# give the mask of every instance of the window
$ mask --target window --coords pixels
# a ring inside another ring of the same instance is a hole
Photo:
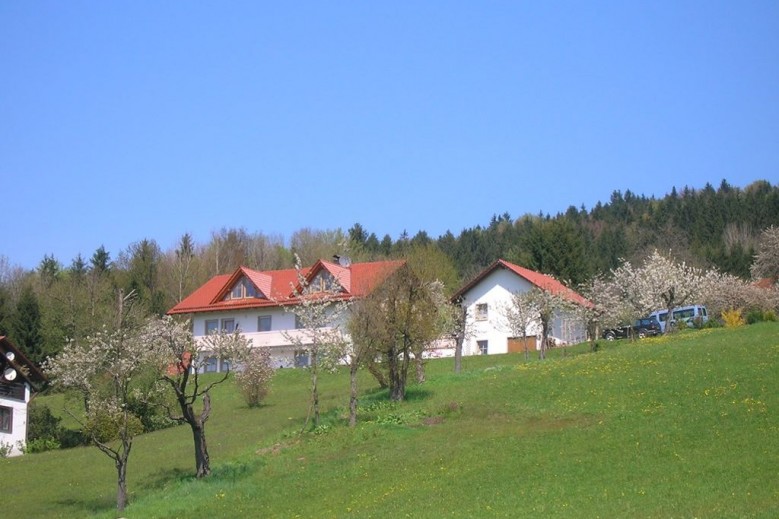
[[[245,297],[248,298],[256,298],[258,295],[255,287],[252,283],[248,282],[244,287],[245,291]]]
[[[227,372],[231,370],[232,366],[230,361],[228,360],[221,360],[220,365],[220,371],[223,372]]]
[[[218,322],[217,318],[212,320],[206,320],[205,323],[205,335],[209,335],[216,332],[218,329]]]
[[[304,328],[304,326],[301,319],[300,318],[296,313],[295,315],[295,329],[300,329]]]
[[[258,332],[264,332],[271,331],[272,316],[268,315],[258,316]]]
[[[221,329],[226,332],[228,333],[232,333],[236,328],[234,319],[230,318],[231,319],[222,319],[222,324]]]
[[[329,291],[342,291],[342,289],[331,273],[324,271],[317,275],[307,286],[306,292],[311,293],[315,293]]]
[[[212,356],[206,359],[205,370],[205,372],[215,372],[217,371],[218,361],[217,363],[217,358]]]
[[[488,316],[488,303],[481,303],[476,305],[476,320],[487,320]]]
[[[294,367],[307,367],[309,364],[309,354],[307,350],[296,350],[294,353]]]
[[[9,407],[0,406],[0,432],[8,433],[12,433],[13,419],[13,409]]]
[[[251,298],[255,298],[259,296],[259,294],[253,283],[245,277],[237,282],[229,293],[225,295],[224,300]]]
[[[480,354],[484,355],[488,354],[488,341],[486,340],[481,340],[476,342],[480,351]]]

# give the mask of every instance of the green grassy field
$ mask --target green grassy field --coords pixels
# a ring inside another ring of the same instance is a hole
[[[582,347],[556,351],[544,362],[518,355],[471,357],[464,359],[464,373],[453,375],[451,358],[428,363],[428,382],[411,388],[408,402],[392,406],[366,375],[358,428],[345,427],[348,380],[345,374],[324,377],[322,386],[325,421],[316,433],[298,435],[307,411],[307,372],[283,369],[277,375],[266,407],[248,410],[231,384],[220,387],[213,397],[215,408],[207,431],[214,474],[205,480],[193,480],[193,448],[188,429],[177,427],[136,438],[129,466],[130,503],[125,518],[300,517],[663,517],[779,517],[779,324],[765,323],[742,328],[696,331],[633,343],[620,340],[593,354]],[[109,459],[91,447],[0,460],[3,488],[2,517],[114,517],[115,471]],[[61,398],[45,397],[51,407],[61,406]]]

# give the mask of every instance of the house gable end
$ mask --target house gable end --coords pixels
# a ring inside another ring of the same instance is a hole
[[[40,368],[31,361],[5,336],[0,336],[0,384],[9,385],[17,384],[22,381],[28,383],[32,388],[37,389],[41,388],[47,380]],[[6,376],[6,369],[8,372]]]

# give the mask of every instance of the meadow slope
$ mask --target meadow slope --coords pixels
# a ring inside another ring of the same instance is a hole
[[[515,355],[466,357],[463,374],[453,375],[451,358],[429,362],[427,383],[411,388],[408,403],[391,405],[369,377],[363,376],[359,426],[351,431],[344,423],[349,378],[343,373],[323,379],[324,424],[313,433],[299,434],[307,409],[307,372],[280,370],[265,407],[248,410],[231,384],[220,387],[214,397],[214,412],[207,431],[215,474],[203,481],[193,480],[192,441],[187,428],[179,427],[138,437],[129,463],[130,503],[125,518],[299,517],[778,517],[779,507],[779,323],[764,323],[743,328],[695,331],[638,342],[618,341],[590,354],[583,346],[557,351],[546,362]],[[115,474],[111,461],[92,447],[0,460],[4,486],[3,517],[114,517]],[[62,408],[62,397],[40,397],[54,408]]]

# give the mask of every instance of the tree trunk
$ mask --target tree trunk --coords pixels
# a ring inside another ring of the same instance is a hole
[[[403,341],[404,341],[402,352],[400,352],[401,358],[398,362],[396,354],[395,356],[396,373],[393,379],[395,383],[391,388],[391,400],[396,401],[403,401],[405,398],[405,390],[408,371],[410,360],[410,345],[408,337],[404,337]]]
[[[387,389],[389,386],[388,382],[384,374],[378,366],[378,364],[372,359],[367,366],[369,373],[371,373],[377,381],[381,389]]]
[[[460,325],[460,329],[456,337],[455,350],[455,364],[454,369],[455,373],[460,373],[462,368],[462,360],[463,348],[465,337],[465,329],[467,314],[467,308],[462,306],[462,312]]]
[[[426,381],[424,361],[420,352],[419,354],[415,356],[416,378],[417,383],[421,384]]]
[[[210,474],[210,462],[208,453],[204,428],[202,425],[192,427],[195,451],[196,469],[196,477],[201,478]]]
[[[523,332],[523,340],[524,348],[525,360],[528,361],[529,359],[529,355],[527,337],[526,332]]]
[[[117,503],[117,510],[120,514],[125,509],[127,502],[127,483],[126,479],[127,461],[127,456],[128,452],[125,448],[124,455],[117,457],[115,461],[118,479],[116,503]]]
[[[318,361],[316,351],[313,349],[311,357],[312,361],[311,366],[311,383],[313,422],[313,426],[316,427],[319,425],[320,416],[319,411],[318,378],[318,372],[317,365]]]
[[[349,410],[350,408],[349,425],[352,428],[356,426],[357,416],[357,375],[358,367],[354,360],[350,366],[350,397]]]
[[[408,356],[407,349],[404,351],[398,351],[397,345],[393,344],[388,355],[388,360],[390,375],[390,399],[393,401],[402,401],[405,396],[405,382],[408,366]]]
[[[402,393],[400,389],[401,384],[400,379],[400,361],[399,363],[397,348],[393,344],[388,354],[389,382],[390,398],[394,401],[402,400]]]
[[[675,329],[675,325],[672,325],[673,315],[673,310],[676,305],[675,296],[675,288],[671,287],[666,293],[662,293],[661,296],[666,304],[667,310],[665,329],[666,334],[672,333]]]
[[[203,411],[199,417],[195,416],[194,411],[191,405],[187,406],[184,415],[192,430],[193,436],[196,466],[196,477],[201,478],[210,475],[210,461],[208,453],[205,432],[205,425],[210,413],[210,397],[207,393],[203,398]]]
[[[548,335],[548,321],[542,318],[542,337],[541,344],[539,352],[539,359],[544,360],[546,357],[546,351]]]

